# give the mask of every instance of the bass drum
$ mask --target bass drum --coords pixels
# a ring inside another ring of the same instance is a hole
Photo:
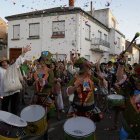
[[[47,121],[45,109],[42,106],[38,105],[31,105],[25,108],[21,111],[21,115],[20,115],[22,119],[23,119],[28,123],[27,127],[25,131],[26,131],[27,135],[32,136],[43,135],[47,129]]]
[[[25,134],[24,130],[27,125],[27,123],[19,117],[15,115],[5,111],[0,111],[0,140],[18,140],[26,135],[26,132]]]
[[[124,106],[125,102],[124,99],[125,98],[121,95],[112,94],[107,96],[108,104],[109,107],[117,107]]]
[[[96,127],[94,123],[94,122],[89,119],[85,117],[74,117],[69,119],[65,122],[64,126],[65,138],[64,140],[95,140],[94,135],[94,134]]]
[[[25,136],[24,128],[20,128],[18,127],[12,126],[3,122],[0,122],[0,140],[21,140],[19,139]]]

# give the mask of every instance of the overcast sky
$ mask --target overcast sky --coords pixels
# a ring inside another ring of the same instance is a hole
[[[126,37],[126,39],[132,40],[136,32],[140,32],[140,0],[92,0],[94,5],[95,9],[111,8],[109,9],[111,9],[119,24],[119,29]],[[54,7],[67,6],[68,4],[68,0],[0,0],[0,17],[4,18],[6,16],[27,12],[35,10],[45,9]],[[80,7],[85,10],[89,10],[90,8],[90,2],[91,0],[74,0],[76,1],[75,4],[76,7]],[[140,36],[138,39],[139,43],[140,41]],[[109,6],[108,4],[109,2]]]

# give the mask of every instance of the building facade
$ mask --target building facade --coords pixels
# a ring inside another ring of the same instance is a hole
[[[0,57],[4,57],[2,56],[7,57],[7,25],[5,21],[1,18],[0,19]]]
[[[135,41],[127,51],[128,57],[128,63],[132,65],[132,64],[136,63],[140,63],[140,48],[136,43]],[[126,49],[127,47],[130,43],[130,42],[126,40]]]
[[[111,58],[121,53],[125,48],[125,37],[118,29],[118,23],[115,17],[109,8],[105,8],[107,9],[102,9],[96,10],[94,11],[93,16],[105,25],[110,29],[109,35],[110,49],[109,57]]]
[[[101,55],[105,55],[101,61],[106,62],[110,59],[111,52],[118,53],[121,49],[113,49],[115,40],[119,38],[122,34],[115,29],[111,29],[104,23],[98,20],[92,15],[84,11],[80,8],[55,8],[38,11],[27,13],[5,17],[8,21],[9,25],[8,30],[8,43],[10,44],[9,49],[9,53],[11,60],[15,56],[14,52],[18,50],[20,52],[23,46],[31,44],[32,49],[31,53],[27,54],[26,57],[28,59],[34,59],[39,57],[42,51],[49,51],[54,54],[58,53],[59,59],[64,59],[66,54],[70,59],[70,51],[75,51],[80,54],[87,59],[95,63]],[[121,37],[120,37],[120,44],[122,39]]]

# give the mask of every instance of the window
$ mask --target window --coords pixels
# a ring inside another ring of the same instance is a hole
[[[20,39],[20,25],[13,25],[13,39]]]
[[[98,35],[99,39],[102,39],[102,32],[100,31],[98,31]]]
[[[40,27],[40,23],[30,23],[29,26],[29,38],[39,38]]]
[[[108,35],[104,34],[104,40],[107,41],[108,41],[107,36]]]
[[[91,29],[90,25],[86,24],[85,25],[85,39],[90,40],[90,37]]]
[[[54,54],[53,53],[53,58],[56,59],[63,61],[65,60],[66,54],[56,54],[58,55]]]
[[[64,20],[62,21],[53,21],[52,26],[52,37],[53,37],[56,38],[54,37],[62,38],[60,37],[65,37],[65,21]]]
[[[120,38],[119,37],[117,38],[118,42],[117,40],[118,46],[119,49],[120,47]]]

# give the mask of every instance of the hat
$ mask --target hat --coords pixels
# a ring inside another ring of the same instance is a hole
[[[48,51],[45,51],[41,52],[41,57],[42,57],[49,60],[52,58],[52,54]]]
[[[86,67],[91,68],[92,67],[92,63],[88,61],[88,60],[83,57],[82,57],[77,60],[76,61],[74,64],[75,67],[82,69]]]
[[[3,57],[0,59],[0,63],[4,61],[8,61],[9,60],[5,57]]]
[[[83,64],[87,61],[84,57],[80,57],[82,58],[77,59],[74,64],[75,67],[80,68],[84,65]]]
[[[51,58],[52,60],[52,54],[48,51],[42,51],[41,54],[40,58],[38,59],[39,63],[41,61],[45,61],[43,62],[47,65],[50,65],[52,62]]]

